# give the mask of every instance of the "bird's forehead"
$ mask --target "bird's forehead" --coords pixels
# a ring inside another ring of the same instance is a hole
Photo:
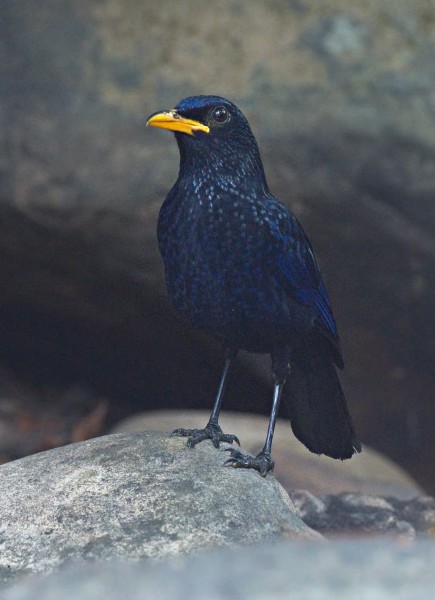
[[[201,111],[219,105],[223,105],[232,106],[232,103],[224,98],[217,96],[192,96],[184,99],[180,101],[176,107],[176,110],[180,112]]]

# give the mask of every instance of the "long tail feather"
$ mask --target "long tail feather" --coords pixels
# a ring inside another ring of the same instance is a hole
[[[292,370],[287,382],[285,396],[288,402],[291,425],[295,436],[313,453],[324,454],[333,458],[345,459],[349,458],[356,452],[361,452],[361,445],[357,439],[355,431],[342,389],[331,357],[327,347],[321,343],[311,345],[295,351],[292,360]]]

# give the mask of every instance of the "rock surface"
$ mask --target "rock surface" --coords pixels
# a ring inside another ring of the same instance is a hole
[[[290,495],[300,515],[306,524],[325,535],[383,535],[398,536],[405,539],[412,539],[418,536],[435,536],[435,498],[421,496],[408,501],[402,501],[392,497],[388,498],[372,496],[366,494],[344,493],[337,495],[326,495],[316,496],[304,490],[292,490]]]
[[[70,561],[100,561],[114,558],[135,559],[143,557],[160,558],[216,546],[231,546],[291,536],[311,540],[319,535],[307,527],[296,514],[287,494],[271,475],[264,480],[257,473],[221,467],[227,454],[217,451],[208,442],[193,452],[186,448],[184,440],[157,433],[107,436],[30,456],[0,467],[0,577],[2,581],[9,581],[30,573],[42,572],[47,573]]]
[[[323,456],[317,456],[307,450],[293,435],[288,420],[278,419],[273,442],[273,457],[275,461],[274,475],[289,493],[296,488],[306,490],[316,495],[332,494],[336,495],[342,492],[352,492],[375,496],[393,496],[402,500],[408,500],[422,495],[422,491],[413,479],[399,467],[380,454],[365,446],[362,453],[353,456],[351,460],[339,461]],[[126,419],[115,426],[112,432],[163,431],[171,431],[178,427],[203,427],[210,414],[205,411],[165,411],[161,410],[138,414]],[[257,415],[242,414],[223,411],[220,420],[224,431],[238,436],[244,448],[255,455],[263,448],[268,422],[268,418]]]
[[[39,578],[18,585],[2,594],[3,600],[69,600],[74,597],[83,600],[118,600],[123,597],[132,600],[155,599],[164,600],[227,600],[231,599],[272,600],[303,599],[308,600],[419,600],[432,598],[435,585],[435,543],[397,544],[375,541],[348,541],[342,542],[300,544],[279,542],[272,545],[258,545],[245,552],[228,550],[202,554],[197,557],[187,557],[156,565],[140,563],[133,565],[120,564],[89,566],[79,569],[65,571],[46,578]]]
[[[177,173],[177,150],[170,135],[144,130],[145,116],[157,109],[173,106],[181,97],[195,93],[221,93],[237,101],[247,114],[258,137],[271,189],[294,209],[313,241],[330,291],[343,340],[346,368],[343,378],[350,406],[362,439],[411,469],[421,482],[435,492],[434,391],[435,179],[435,104],[433,92],[435,40],[434,5],[424,1],[275,0],[271,2],[227,0],[205,6],[200,0],[183,1],[77,0],[2,0],[0,10],[0,149],[0,327],[2,331],[0,358],[44,386],[54,379],[91,382],[116,403],[147,399],[148,407],[207,406],[218,377],[218,356],[208,342],[175,320],[167,305],[155,236],[156,211]],[[226,407],[267,411],[271,399],[261,384],[269,381],[269,364],[263,364],[255,381],[245,376],[250,364],[246,361],[229,392]]]

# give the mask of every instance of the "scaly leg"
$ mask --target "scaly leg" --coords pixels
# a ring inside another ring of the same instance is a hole
[[[274,463],[271,457],[272,444],[274,432],[282,391],[290,371],[289,358],[290,360],[290,352],[288,347],[284,346],[276,349],[272,354],[272,372],[274,380],[274,386],[272,406],[269,422],[268,430],[263,450],[255,457],[248,454],[244,453],[237,449],[228,449],[230,452],[230,457],[225,464],[240,468],[251,468],[257,470],[262,476],[266,476],[267,472],[273,471]]]
[[[225,464],[240,468],[251,468],[257,470],[264,477],[269,471],[273,471],[274,463],[271,457],[271,452],[273,436],[278,412],[281,395],[285,382],[275,383],[274,387],[273,402],[265,444],[263,449],[256,457],[244,453],[237,449],[227,449],[230,453],[230,457]]]
[[[225,355],[226,357],[222,374],[215,402],[209,421],[204,429],[185,429],[181,428],[173,430],[171,435],[175,436],[188,437],[187,444],[189,447],[193,447],[203,440],[210,439],[215,447],[219,448],[221,442],[231,443],[235,442],[239,445],[241,445],[236,435],[224,434],[218,422],[221,407],[231,361],[238,352],[227,348]]]

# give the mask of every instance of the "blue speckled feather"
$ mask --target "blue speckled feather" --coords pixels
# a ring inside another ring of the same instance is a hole
[[[331,338],[338,338],[338,333],[330,301],[319,270],[311,245],[302,228],[296,218],[288,212],[286,208],[278,204],[274,210],[269,208],[271,214],[270,223],[270,229],[278,244],[277,253],[277,264],[284,277],[282,281],[287,287],[289,295],[308,308],[314,308],[316,312],[315,320]],[[282,215],[281,219],[273,218],[277,215]]]

